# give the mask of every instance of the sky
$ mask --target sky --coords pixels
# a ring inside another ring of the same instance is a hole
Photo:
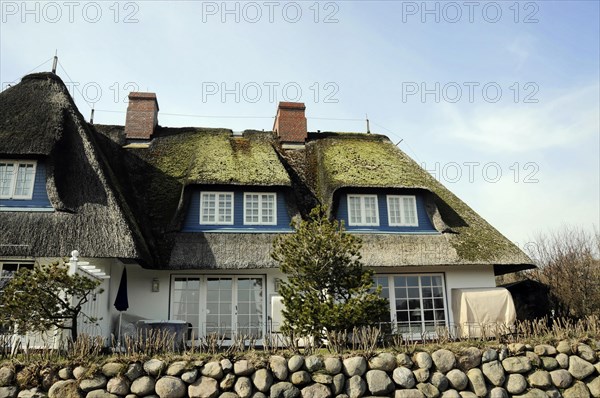
[[[366,117],[373,133],[384,134],[507,237],[523,248],[538,235],[573,225],[592,232],[600,226],[600,14],[599,1],[128,1],[0,1],[0,78],[2,91],[28,73],[51,70],[53,55],[58,54],[57,74],[65,81],[80,111],[88,121],[93,107],[95,124],[124,124],[129,91],[155,91],[160,106],[159,123],[164,126],[226,127],[238,132],[246,129],[271,130],[278,101],[305,102],[309,131],[343,131],[366,132]]]

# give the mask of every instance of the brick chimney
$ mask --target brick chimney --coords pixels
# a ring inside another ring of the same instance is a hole
[[[133,139],[149,140],[153,134],[154,130],[158,123],[158,113],[159,107],[155,93],[143,92],[131,92],[129,95],[129,101],[126,118],[125,129],[126,139]]]
[[[276,118],[274,123],[273,130],[283,143],[304,144],[307,137],[307,121],[305,115],[305,107],[304,103],[288,102],[279,102]]]

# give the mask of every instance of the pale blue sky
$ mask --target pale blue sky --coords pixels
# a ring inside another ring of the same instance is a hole
[[[270,130],[278,100],[299,100],[306,103],[309,130],[364,131],[367,112],[372,132],[386,134],[413,158],[437,174],[437,178],[509,238],[522,246],[537,233],[558,228],[563,224],[580,225],[591,231],[600,220],[600,86],[599,1],[567,1],[427,2],[397,1],[203,2],[195,1],[73,2],[26,2],[1,0],[0,30],[0,77],[3,88],[48,59],[58,50],[61,66],[57,72],[70,85],[81,113],[89,119],[90,109],[85,100],[95,103],[97,123],[124,124],[127,92],[131,88],[156,92],[161,110],[158,121],[165,126],[215,126],[241,130],[250,128]],[[179,116],[173,114],[205,116],[231,116],[226,118]],[[51,69],[48,61],[37,71]],[[223,89],[231,90],[222,98]]]

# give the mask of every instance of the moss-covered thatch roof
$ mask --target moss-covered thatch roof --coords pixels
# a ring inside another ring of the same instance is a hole
[[[444,232],[443,239],[425,236],[420,238],[419,242],[437,240],[436,255],[418,261],[405,250],[401,252],[397,250],[399,246],[408,248],[406,237],[396,236],[385,237],[365,236],[363,256],[377,259],[371,264],[405,265],[492,264],[496,266],[497,273],[510,272],[514,270],[532,268],[532,262],[522,251],[391,142],[387,137],[379,135],[342,133],[338,134],[324,134],[322,138],[312,140],[309,144],[310,161],[318,165],[312,184],[323,203],[331,204],[334,194],[338,189],[351,187],[388,188],[414,188],[423,189],[431,193],[431,197],[435,210],[430,214],[434,225],[440,232]],[[368,252],[371,248],[380,254],[371,256]]]
[[[46,189],[55,212],[26,212],[0,211],[0,256],[66,256],[76,248],[84,257],[113,257],[137,259],[143,263],[151,261],[149,253],[136,221],[116,183],[113,173],[96,143],[96,134],[89,129],[60,78],[50,72],[26,76],[19,84],[0,93],[0,156],[22,156],[40,158],[45,162],[47,169]]]

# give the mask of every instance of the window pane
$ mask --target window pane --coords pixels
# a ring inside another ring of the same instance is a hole
[[[202,193],[201,196],[202,200],[201,201],[201,219],[202,223],[214,223],[216,219],[215,217],[216,207],[216,195],[212,193]]]
[[[361,222],[360,198],[355,196],[349,196],[348,198],[349,214],[349,223],[353,225],[356,224],[360,224]]]
[[[365,224],[378,224],[377,209],[377,197],[367,196],[369,197],[363,197],[365,205],[364,204],[365,212]]]
[[[261,223],[270,224],[274,223],[274,219],[275,195],[273,194],[265,194],[261,196],[262,208]]]
[[[405,223],[409,225],[413,225],[417,223],[416,219],[415,206],[415,198],[413,197],[404,197],[403,199]]]
[[[254,224],[259,222],[259,194],[247,194],[245,197],[245,223]]]
[[[10,192],[14,175],[14,164],[10,163],[0,163],[0,196],[4,196],[8,197],[11,196],[11,192]]]
[[[400,199],[397,197],[388,197],[388,205],[389,221],[390,225],[397,225],[401,223],[400,210]]]
[[[19,164],[16,183],[15,188],[15,196],[31,196],[34,180],[34,164]]]
[[[231,193],[223,193],[219,194],[218,201],[218,223],[223,224],[228,224],[232,223],[233,196]]]

